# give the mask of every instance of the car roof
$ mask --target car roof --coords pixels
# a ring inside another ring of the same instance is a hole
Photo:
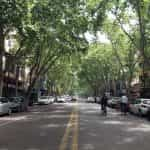
[[[150,101],[150,99],[143,98],[139,98],[136,100],[146,101]]]

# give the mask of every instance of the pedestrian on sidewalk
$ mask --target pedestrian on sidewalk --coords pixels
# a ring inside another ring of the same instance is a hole
[[[106,115],[107,115],[107,103],[108,99],[106,95],[106,93],[104,93],[101,99],[101,109],[103,114]]]
[[[128,96],[127,98],[126,94],[123,94],[121,98],[121,111],[125,116],[127,114],[128,100]]]

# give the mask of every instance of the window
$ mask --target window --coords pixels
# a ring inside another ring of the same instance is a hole
[[[5,98],[0,98],[0,102],[3,103],[7,103],[9,101]]]
[[[140,104],[142,102],[140,101],[142,100],[138,99],[134,101],[134,104]]]

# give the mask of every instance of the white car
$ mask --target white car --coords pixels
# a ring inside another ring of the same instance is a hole
[[[71,96],[67,96],[69,95],[65,96],[66,101],[69,102],[72,100]]]
[[[101,101],[101,97],[96,97],[96,103],[99,103],[100,105]]]
[[[10,115],[11,114],[11,110],[10,105],[11,105],[8,99],[4,97],[0,97],[0,115],[6,114]]]
[[[39,96],[38,103],[40,105],[48,105],[51,101],[49,97],[50,96],[41,96],[40,98]]]
[[[150,99],[139,98],[137,99],[131,103],[130,102],[129,108],[131,113],[138,115],[146,115],[150,107]]]
[[[64,96],[59,96],[58,98],[57,96],[57,101],[58,103],[62,103],[66,102],[66,100]]]
[[[108,100],[108,106],[112,108],[118,108],[120,105],[120,97],[112,97],[112,98]]]
[[[93,97],[88,97],[87,102],[90,103],[94,103],[95,102],[95,98]]]
[[[54,103],[55,99],[55,97],[51,96],[49,96],[49,99],[50,103]]]

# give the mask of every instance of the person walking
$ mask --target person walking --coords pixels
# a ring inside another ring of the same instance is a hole
[[[125,116],[127,114],[127,110],[128,102],[128,98],[124,93],[121,98],[121,111]]]
[[[105,93],[104,93],[101,99],[101,109],[104,115],[107,115],[107,103],[108,99]]]

